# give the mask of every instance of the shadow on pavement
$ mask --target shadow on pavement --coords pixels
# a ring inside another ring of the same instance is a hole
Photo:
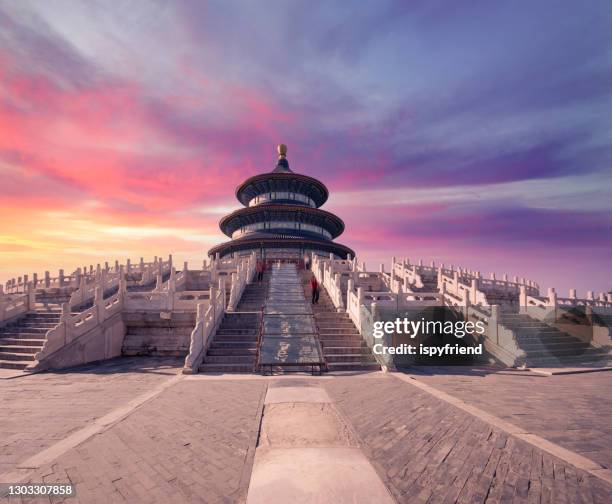
[[[498,366],[441,366],[416,365],[406,367],[398,368],[398,372],[409,374],[429,376],[442,375],[448,375],[474,377],[483,377],[494,374],[499,375],[508,375],[520,377],[535,377],[546,378],[546,376],[526,370],[523,370]]]
[[[156,374],[172,376],[177,374],[181,371],[184,361],[184,357],[148,357],[119,357],[103,361],[96,362],[59,370],[55,370],[45,371],[44,374],[102,374],[100,375],[127,373],[137,373]]]

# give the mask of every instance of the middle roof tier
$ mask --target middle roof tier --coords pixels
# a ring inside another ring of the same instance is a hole
[[[330,239],[337,238],[344,230],[344,223],[340,218],[329,212],[319,209],[298,205],[278,204],[267,204],[237,210],[223,218],[219,224],[223,233],[230,237],[237,231],[243,230],[243,234],[261,229],[261,224],[268,224],[271,231],[276,228],[285,229],[300,229],[300,225],[304,225],[304,231],[312,230],[311,226],[319,227],[328,233]]]

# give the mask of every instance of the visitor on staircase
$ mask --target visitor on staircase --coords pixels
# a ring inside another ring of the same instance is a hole
[[[319,299],[319,286],[316,278],[314,274],[312,274],[310,282],[311,289],[312,295],[312,304],[314,304],[318,303]]]

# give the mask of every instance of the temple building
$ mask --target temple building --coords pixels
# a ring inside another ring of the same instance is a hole
[[[300,259],[306,254],[328,256],[331,252],[336,258],[345,259],[349,254],[354,258],[354,253],[350,248],[332,241],[344,232],[344,223],[338,216],[319,208],[328,200],[329,192],[325,185],[317,179],[293,172],[290,168],[286,157],[287,147],[281,143],[278,147],[279,160],[273,171],[248,178],[236,190],[236,197],[244,207],[224,217],[220,222],[220,229],[232,240],[216,246],[209,251],[209,256],[247,256],[254,250],[258,257],[269,259]]]

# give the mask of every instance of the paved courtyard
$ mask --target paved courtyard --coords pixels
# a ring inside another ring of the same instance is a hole
[[[338,375],[265,377],[240,375],[188,376],[177,374],[181,363],[172,359],[132,358],[79,368],[70,373],[48,373],[0,381],[0,446],[0,482],[16,481],[74,483],[77,494],[66,502],[97,503],[246,502],[253,473],[260,489],[267,465],[258,466],[257,458],[270,465],[267,446],[296,450],[307,442],[304,461],[318,465],[308,456],[345,456],[357,449],[363,465],[396,502],[582,502],[607,503],[612,500],[612,487],[604,480],[533,445],[415,385],[410,378],[379,373]],[[514,393],[532,397],[529,408],[534,427],[544,438],[548,420],[555,433],[562,429],[561,417],[583,432],[588,424],[607,435],[596,416],[609,411],[609,394],[597,391],[609,378],[594,374],[564,378],[564,386],[552,386],[549,378],[508,376],[460,378],[475,381],[473,399],[479,408],[515,424],[526,419],[509,405]],[[470,382],[448,375],[416,377],[466,401]],[[583,456],[609,453],[610,445],[609,438],[599,440],[596,450],[582,451]],[[8,502],[61,502],[57,499],[12,499]],[[573,401],[580,409],[571,408],[570,390],[583,399]],[[360,492],[358,502],[369,502],[367,492]],[[301,478],[297,460],[287,459],[296,466],[295,478]],[[277,386],[288,386],[279,399]],[[600,404],[587,405],[598,397]],[[337,463],[350,465],[350,458]],[[296,414],[296,422],[285,418]],[[339,494],[333,502],[344,502]],[[533,420],[538,413],[544,420]]]
[[[475,370],[446,367],[413,368],[408,374],[420,381],[433,386],[512,423],[517,425],[612,469],[612,372],[604,372],[546,376],[511,371],[491,373],[488,369]]]

